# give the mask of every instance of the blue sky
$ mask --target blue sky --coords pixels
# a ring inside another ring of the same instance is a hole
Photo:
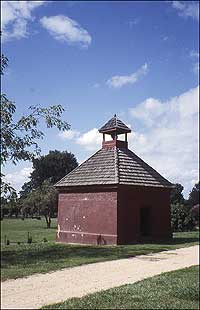
[[[26,112],[28,106],[36,104],[46,105],[61,104],[67,109],[63,116],[71,125],[71,130],[63,134],[54,129],[45,131],[47,136],[40,143],[43,155],[54,149],[72,151],[80,163],[101,147],[101,138],[97,129],[116,113],[133,130],[129,138],[129,147],[157,170],[171,181],[184,184],[186,196],[198,178],[198,89],[199,79],[198,2],[187,1],[163,2],[102,2],[32,1],[2,1],[2,28],[3,32],[2,49],[9,59],[9,66],[3,79],[3,90],[11,100],[15,100],[18,116]],[[26,181],[31,169],[31,163],[23,162],[16,166],[8,164],[5,168],[6,179],[18,189]]]

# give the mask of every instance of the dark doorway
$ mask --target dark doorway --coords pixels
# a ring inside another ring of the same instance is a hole
[[[150,208],[148,207],[142,207],[140,210],[140,230],[141,236],[146,237],[150,236],[151,232],[151,222],[150,215],[151,217]]]

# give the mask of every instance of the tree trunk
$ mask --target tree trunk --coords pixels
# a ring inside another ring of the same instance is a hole
[[[50,228],[51,226],[51,217],[46,215],[45,214],[46,225],[47,223],[47,228]]]

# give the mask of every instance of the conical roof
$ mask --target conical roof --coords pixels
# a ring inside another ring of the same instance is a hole
[[[102,185],[120,184],[131,185],[143,186],[164,187],[172,187],[173,185],[134,153],[128,149],[124,148],[103,148],[97,152],[83,163],[68,174],[58,182],[54,185],[58,188],[72,186]]]
[[[114,131],[116,131],[118,134],[127,133],[131,132],[131,129],[124,124],[121,120],[117,118],[116,113],[113,118],[110,119],[107,123],[102,126],[99,130],[100,133],[110,133]]]

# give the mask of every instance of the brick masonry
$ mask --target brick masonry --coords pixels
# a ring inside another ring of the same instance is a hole
[[[58,224],[57,241],[62,242],[71,243],[94,244],[127,244],[141,241],[143,237],[141,233],[140,209],[144,207],[150,208],[150,238],[157,239],[169,238],[171,236],[170,219],[170,190],[165,188],[159,188],[135,186],[119,186],[116,190],[98,191],[94,188],[92,193],[90,187],[86,187],[82,188],[82,192],[67,192],[59,194]]]
[[[141,208],[150,208],[149,219],[149,236],[146,238],[155,240],[162,239],[167,239],[171,237],[170,208],[170,189],[163,188],[145,187],[138,186],[134,187],[132,186],[128,187],[124,186],[119,189],[118,196],[118,213],[117,217],[118,235],[118,244],[126,244],[130,243],[139,242],[145,239],[142,235],[141,226]]]
[[[87,193],[59,193],[58,227],[57,241],[72,243],[99,244],[117,244],[117,192],[101,192]]]

